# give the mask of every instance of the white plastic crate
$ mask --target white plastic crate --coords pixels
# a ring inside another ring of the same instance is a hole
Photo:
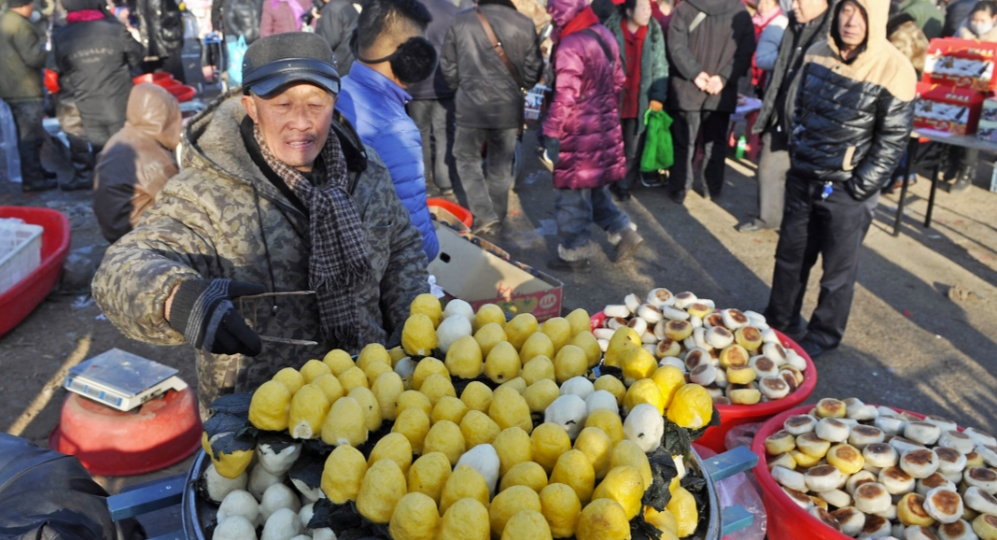
[[[41,240],[43,227],[25,223],[19,219],[0,219],[0,294],[4,293],[13,287],[40,266],[41,260]]]

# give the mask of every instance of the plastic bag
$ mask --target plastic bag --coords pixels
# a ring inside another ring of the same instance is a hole
[[[248,46],[244,36],[239,36],[237,40],[226,42],[228,62],[228,68],[227,70],[230,86],[234,87],[242,84],[242,69],[243,59]]]
[[[742,507],[754,516],[753,522],[749,527],[723,537],[723,540],[764,540],[767,532],[767,516],[763,501],[752,471],[732,476],[717,483],[716,488],[721,509],[736,505]]]
[[[749,423],[736,426],[730,429],[726,434],[724,440],[724,447],[729,450],[741,446],[751,447],[756,434],[764,424],[760,422],[758,423]]]
[[[670,168],[674,162],[674,154],[673,143],[670,128],[672,121],[671,117],[663,111],[655,111],[648,109],[645,114],[645,143],[640,163],[640,171],[645,172],[654,172]]]

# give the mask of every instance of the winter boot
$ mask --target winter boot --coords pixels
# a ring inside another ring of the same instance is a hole
[[[590,242],[582,246],[572,249],[567,248],[562,244],[558,244],[558,258],[550,260],[546,263],[549,269],[565,272],[570,272],[587,273],[591,271],[591,265],[589,258],[592,244]]]
[[[644,240],[636,231],[636,225],[631,223],[629,227],[618,233],[609,233],[608,238],[609,242],[616,247],[613,259],[613,263],[619,263],[633,256],[634,254],[642,244]]]

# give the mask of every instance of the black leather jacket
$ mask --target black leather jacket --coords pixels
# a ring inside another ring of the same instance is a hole
[[[857,200],[866,200],[880,191],[889,181],[905,150],[912,126],[916,80],[916,75],[909,61],[885,39],[885,22],[888,5],[877,0],[857,0],[869,14],[868,35],[866,48],[849,62],[843,61],[834,37],[814,46],[807,55],[796,102],[790,145],[791,166],[790,181],[829,182],[840,184]]]
[[[524,100],[522,92],[492,46],[474,9],[458,12],[455,22],[447,32],[440,59],[440,69],[450,87],[456,89],[456,124],[461,127],[487,129],[509,129],[519,127],[523,112]],[[538,80],[543,64],[533,21],[503,3],[479,1],[479,9],[489,22],[525,88],[532,88]]]
[[[140,0],[138,10],[147,42],[148,55],[162,58],[179,55],[183,44],[184,31],[181,12],[176,0]]]
[[[262,3],[258,0],[225,0],[222,11],[225,33],[230,36],[243,36],[247,43],[251,43],[260,37],[260,24],[262,9]]]

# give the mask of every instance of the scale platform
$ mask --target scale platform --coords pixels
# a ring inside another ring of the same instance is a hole
[[[177,376],[178,370],[119,349],[115,348],[98,355],[70,369],[62,386],[67,390],[78,394],[120,411],[129,411],[171,390],[181,391],[189,386]]]

